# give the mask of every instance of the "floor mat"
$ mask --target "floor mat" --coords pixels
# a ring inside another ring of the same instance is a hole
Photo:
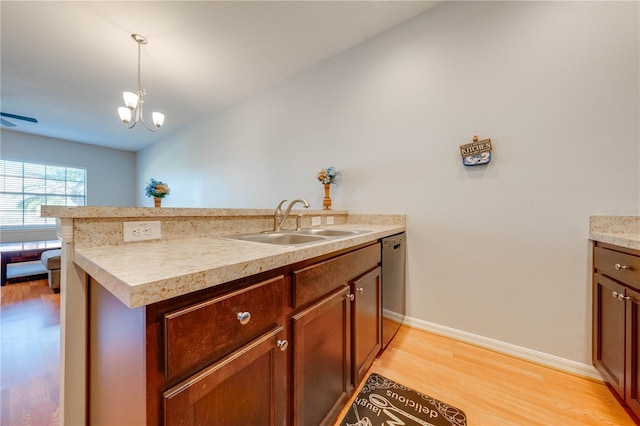
[[[433,426],[466,426],[466,416],[463,411],[448,404],[413,390],[377,374],[371,374],[340,424],[342,426],[349,426],[412,425]]]

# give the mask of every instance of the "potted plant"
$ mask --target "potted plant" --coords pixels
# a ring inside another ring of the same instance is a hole
[[[161,200],[165,197],[170,194],[170,190],[169,185],[165,183],[157,180],[152,177],[147,184],[145,192],[147,197],[153,197],[155,207],[161,207]]]
[[[325,195],[323,201],[323,209],[330,210],[331,208],[332,201],[330,197],[330,185],[336,183],[339,173],[335,167],[328,167],[328,168],[320,170],[317,176],[318,179],[324,186]]]

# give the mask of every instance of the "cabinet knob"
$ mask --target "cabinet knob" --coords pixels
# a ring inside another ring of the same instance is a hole
[[[237,318],[242,325],[246,325],[250,321],[251,317],[251,314],[248,312],[240,312],[237,314]]]
[[[354,294],[350,294],[346,296],[350,301],[354,301],[355,297]]]
[[[630,300],[632,298],[628,296],[623,295],[625,294],[619,293],[617,297],[618,299],[622,301],[626,300]]]
[[[632,297],[626,296],[622,293],[619,293],[615,291],[612,291],[612,297],[616,298],[621,301],[628,300],[632,299],[630,298]]]
[[[362,294],[364,290],[362,287],[357,289],[358,293]]]
[[[632,268],[626,265],[622,265],[618,263],[617,262],[614,266],[615,269],[618,270],[629,270]]]
[[[288,347],[288,341],[286,340],[278,340],[276,343],[276,344],[280,349],[281,351],[285,351]]]

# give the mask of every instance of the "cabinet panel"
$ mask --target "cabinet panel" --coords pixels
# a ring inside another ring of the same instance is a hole
[[[293,369],[293,424],[302,426],[327,424],[335,417],[347,400],[352,390],[350,365],[351,361],[350,309],[349,289],[345,288],[333,293],[318,303],[292,317]]]
[[[347,285],[351,279],[366,272],[380,263],[380,244],[375,244],[356,251],[293,272],[293,307],[298,308],[319,298],[341,285]]]
[[[352,313],[353,341],[353,381],[354,387],[358,385],[380,350],[382,338],[381,333],[381,269],[377,267],[351,284],[352,292],[355,296]]]
[[[624,395],[625,342],[625,302],[614,295],[625,294],[625,287],[599,274],[594,274],[593,293],[594,313],[593,317],[594,329],[593,362],[605,379],[618,393],[622,398]]]
[[[626,294],[629,299],[627,299],[627,312],[626,343],[627,341],[626,356],[625,393],[625,400],[632,411],[640,418],[640,292],[635,291],[628,289]]]
[[[629,285],[640,288],[640,257],[600,247],[595,247],[594,252],[594,266],[599,273],[603,274]]]
[[[284,425],[286,421],[286,388],[285,355],[277,345],[277,339],[284,337],[283,327],[279,327],[188,379],[180,383],[164,393],[164,424],[169,426],[180,425],[216,426],[225,425]]]
[[[204,365],[236,349],[270,328],[277,325],[283,313],[284,293],[284,279],[282,275],[273,279],[261,282],[246,288],[218,297],[166,314],[164,318],[165,326],[166,364],[165,369],[167,377],[171,377],[184,371]],[[244,325],[239,315],[249,313],[250,318]]]

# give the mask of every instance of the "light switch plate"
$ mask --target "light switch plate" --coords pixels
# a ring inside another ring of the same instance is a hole
[[[334,217],[332,216],[327,216],[327,225],[333,225],[334,223]]]
[[[137,221],[135,222],[123,222],[123,241],[127,242],[149,240],[161,239],[161,221]]]
[[[315,217],[311,217],[311,226],[320,226],[322,222],[321,221],[321,217],[317,216],[313,216]]]

